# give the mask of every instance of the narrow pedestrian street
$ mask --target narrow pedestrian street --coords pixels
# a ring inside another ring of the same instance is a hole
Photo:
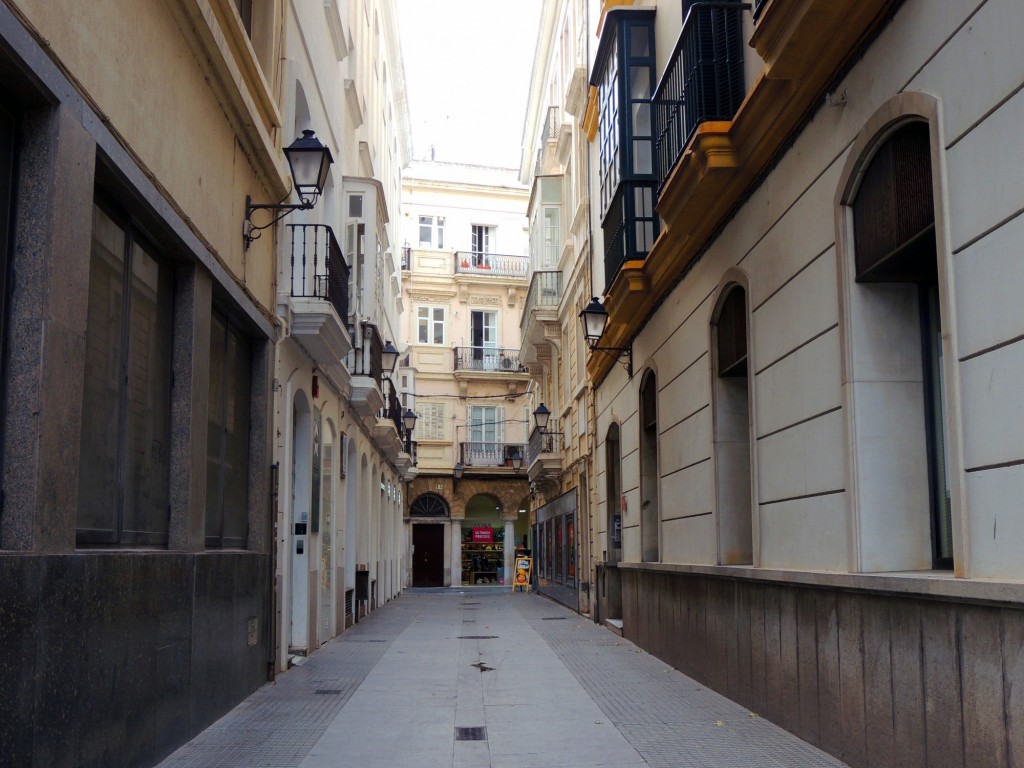
[[[552,768],[557,766],[786,768],[842,766],[840,762],[682,674],[609,631],[539,595],[485,588],[481,590],[407,591],[253,695],[161,764],[161,768],[326,766]]]

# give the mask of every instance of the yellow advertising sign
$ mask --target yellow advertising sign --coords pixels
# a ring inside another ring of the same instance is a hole
[[[512,590],[523,589],[528,592],[530,589],[530,579],[532,567],[532,558],[524,556],[515,556],[514,574],[512,584]]]

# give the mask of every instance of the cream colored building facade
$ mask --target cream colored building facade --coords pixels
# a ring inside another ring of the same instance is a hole
[[[968,1],[936,8],[925,2],[765,0],[747,6],[613,2],[591,8],[587,106],[580,125],[588,136],[594,291],[610,316],[599,346],[623,351],[587,355],[594,402],[589,562],[579,564],[594,583],[591,615],[696,678],[854,765],[1015,765],[1024,753],[1020,724],[1024,619],[1016,475],[1022,459],[1016,428],[1020,326],[1013,238],[1024,200],[1011,159],[1021,151],[1016,121],[1024,73],[1012,53],[1022,13],[1016,3]],[[543,18],[555,20],[561,3],[550,3]]]
[[[465,586],[502,583],[511,572],[512,544],[528,532],[527,426],[531,409],[530,375],[520,358],[519,318],[527,293],[527,235],[525,219],[528,192],[514,170],[428,161],[412,162],[403,178],[404,265],[401,388],[418,417],[414,434],[417,476],[407,485],[405,531],[410,553],[406,582],[415,586]]]
[[[404,74],[392,1],[360,0],[287,6],[282,74],[282,112],[291,136],[311,128],[332,148],[335,162],[323,198],[312,211],[298,211],[276,226],[277,283],[276,312],[281,328],[275,372],[275,463],[278,469],[277,667],[286,670],[291,656],[307,654],[400,592],[403,552],[401,536],[401,480],[411,461],[406,453],[395,393],[381,364],[384,343],[397,340],[401,300],[397,219],[400,206],[400,180],[411,142],[405,105]]]
[[[524,151],[519,177],[531,187],[529,216],[530,236],[530,289],[521,319],[524,356],[537,383],[537,400],[551,411],[551,421],[543,431],[531,424],[530,478],[535,490],[534,543],[538,589],[582,612],[590,613],[592,555],[601,558],[604,546],[592,525],[590,480],[594,471],[593,399],[586,376],[586,349],[578,314],[593,294],[592,245],[588,167],[589,142],[581,126],[587,95],[586,81],[591,44],[586,4],[577,0],[543,3],[524,131]]]

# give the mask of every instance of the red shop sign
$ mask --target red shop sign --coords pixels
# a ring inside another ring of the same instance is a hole
[[[472,529],[472,541],[476,543],[493,543],[493,529],[489,527],[476,527]]]

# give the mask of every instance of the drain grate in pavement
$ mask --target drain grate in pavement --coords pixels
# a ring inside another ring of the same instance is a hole
[[[353,638],[346,640],[346,642],[367,643],[383,643],[388,641],[383,639],[361,638]]]
[[[557,616],[555,617],[543,617],[542,620],[547,621],[560,620],[564,620],[567,618],[563,616]]]
[[[458,636],[457,639],[475,640],[494,639],[498,639],[498,636],[482,635],[467,635],[463,636]]]
[[[480,603],[478,602],[463,602],[462,605],[465,606],[471,606],[480,605]]]
[[[321,695],[340,695],[343,691],[340,689],[318,689],[314,691],[314,694]]]
[[[455,741],[484,741],[487,739],[486,732],[486,727],[455,727]]]

